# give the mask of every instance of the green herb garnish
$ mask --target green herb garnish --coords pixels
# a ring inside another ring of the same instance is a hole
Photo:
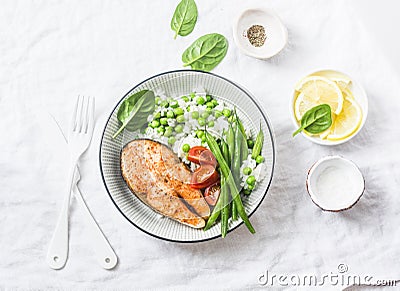
[[[189,66],[193,69],[205,71],[210,71],[216,67],[222,60],[225,56],[227,52],[228,47],[228,43],[225,37],[221,35],[216,33],[211,33],[203,36],[199,38],[187,48],[184,52],[182,56],[183,66]]]
[[[190,34],[193,30],[197,21],[198,12],[196,4],[193,0],[182,0],[177,6],[173,16],[170,24],[171,28],[175,33],[174,39],[176,39],[177,35],[184,36]]]
[[[128,129],[129,131],[133,131],[137,130],[141,128],[147,123],[147,119],[150,114],[154,111],[155,105],[155,96],[153,91],[147,90],[142,90],[126,98],[122,103],[119,108],[117,115],[118,120],[122,123],[121,127],[118,130],[113,136],[114,139],[121,133],[124,128]]]
[[[293,137],[295,136],[303,130],[304,130],[312,134],[317,134],[321,133],[329,128],[332,124],[331,107],[327,104],[323,104],[314,107],[308,110],[303,116],[301,120],[301,124],[300,128],[293,133]]]

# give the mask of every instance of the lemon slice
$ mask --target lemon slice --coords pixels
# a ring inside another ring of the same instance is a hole
[[[350,136],[355,133],[360,126],[362,122],[362,111],[360,107],[356,101],[352,98],[345,98],[343,104],[343,109],[341,113],[337,115],[330,129],[329,133],[326,137],[327,140],[335,141],[342,140]]]
[[[342,92],[344,99],[350,99],[348,98],[355,100],[353,93],[347,88],[343,88],[345,89],[342,89]]]
[[[330,105],[333,113],[338,114],[342,111],[343,101],[343,97],[342,92],[336,83],[324,77],[316,76],[310,76],[305,78],[299,82],[295,89],[299,92],[295,102],[295,115],[298,121],[302,119],[301,118],[305,112],[314,107],[321,104],[326,104]]]
[[[324,77],[336,83],[341,90],[343,91],[350,85],[351,81],[351,79],[347,76],[339,72],[330,70],[326,70],[324,71],[320,71],[313,74],[311,75],[313,76],[317,76]]]

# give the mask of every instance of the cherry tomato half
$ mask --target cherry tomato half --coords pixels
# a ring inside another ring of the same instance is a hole
[[[189,150],[187,159],[190,161],[200,165],[205,164],[209,164],[214,166],[218,165],[216,159],[212,153],[211,151],[204,147],[200,146],[196,146],[194,147],[193,147]]]
[[[219,177],[218,173],[213,165],[208,164],[204,164],[193,173],[190,186],[196,189],[200,189],[205,188],[219,181]]]
[[[214,183],[214,184],[206,188],[206,189],[204,193],[204,197],[207,203],[211,206],[215,206],[220,194],[220,184],[218,183]]]

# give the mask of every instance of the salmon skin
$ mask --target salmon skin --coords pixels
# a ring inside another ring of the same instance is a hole
[[[163,215],[189,226],[196,228],[203,228],[205,225],[205,220],[210,216],[210,209],[203,196],[200,190],[194,189],[190,187],[192,172],[182,163],[174,152],[167,146],[161,143],[147,139],[135,139],[123,147],[121,154],[121,173],[126,183],[132,192],[140,199],[154,210]]]

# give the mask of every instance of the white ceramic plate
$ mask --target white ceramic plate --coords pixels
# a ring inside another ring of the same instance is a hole
[[[356,132],[351,135],[343,140],[333,141],[322,139],[318,136],[310,136],[303,132],[301,133],[304,137],[313,142],[318,144],[325,145],[338,145],[344,143],[348,141],[357,135],[361,130],[365,124],[368,113],[368,102],[367,95],[365,91],[361,85],[353,79],[347,75],[341,72],[333,70],[320,70],[306,76],[318,75],[323,74],[332,74],[338,76],[342,76],[351,80],[349,87],[348,87],[353,94],[354,98],[360,106],[363,114],[361,123],[359,127]],[[296,129],[299,127],[299,123],[296,119],[294,109],[294,104],[296,100],[297,95],[295,90],[291,99],[290,105],[291,117]]]
[[[255,135],[261,124],[265,137],[262,153],[265,158],[264,178],[250,195],[242,199],[246,212],[250,216],[254,213],[263,200],[271,183],[275,161],[275,150],[273,132],[267,116],[253,96],[236,84],[224,78],[211,73],[189,70],[180,70],[158,74],[138,84],[123,97],[114,108],[105,126],[100,145],[100,167],[105,186],[112,200],[117,208],[129,222],[144,232],[158,238],[178,242],[198,242],[212,239],[220,236],[220,224],[218,223],[208,230],[195,229],[160,215],[143,203],[129,190],[122,177],[120,170],[120,153],[124,145],[134,138],[132,134],[126,130],[114,140],[112,136],[120,126],[116,116],[120,104],[126,97],[143,89],[149,89],[156,92],[163,91],[167,96],[178,97],[188,94],[197,88],[201,88],[211,95],[222,101],[236,106],[239,116],[243,122],[246,129],[250,129]],[[233,230],[242,224],[242,219],[235,221],[229,221],[229,231]]]

